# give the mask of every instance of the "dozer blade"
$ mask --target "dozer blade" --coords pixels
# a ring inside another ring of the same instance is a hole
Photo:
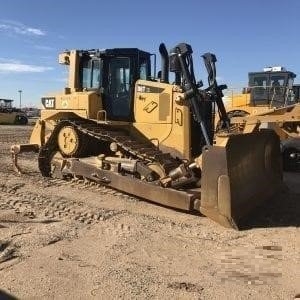
[[[259,132],[240,135],[234,135],[229,137],[225,146],[210,146],[203,153],[201,201],[200,212],[215,221],[226,227],[232,227],[238,229],[239,221],[265,200],[271,197],[282,188],[282,171],[279,138],[272,130],[263,130]]]

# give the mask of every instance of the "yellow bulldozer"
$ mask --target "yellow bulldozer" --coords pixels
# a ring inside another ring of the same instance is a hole
[[[18,109],[12,106],[13,100],[11,99],[0,99],[0,124],[9,124],[24,125],[28,124],[28,119],[25,113]]]
[[[56,177],[64,179],[83,178],[165,206],[191,212],[200,213],[227,227],[238,228],[241,220],[256,206],[276,193],[281,186],[282,174],[280,155],[280,145],[278,137],[272,130],[256,130],[247,134],[238,134],[230,132],[229,119],[222,100],[224,86],[218,85],[216,79],[216,58],[214,54],[206,53],[202,56],[208,73],[208,87],[204,88],[195,78],[191,46],[185,43],[177,45],[168,52],[164,44],[160,44],[161,68],[160,75],[156,77],[155,55],[135,48],[118,48],[102,50],[77,50],[65,51],[59,55],[59,63],[69,66],[69,85],[59,94],[54,94],[42,98],[43,109],[39,120],[34,127],[29,144],[13,145],[11,151],[15,170],[22,173],[18,163],[18,154],[28,151],[38,151],[38,163],[41,174],[46,177]],[[214,117],[217,112],[227,133],[216,134],[214,130]],[[169,76],[173,72],[174,82],[170,82]]]

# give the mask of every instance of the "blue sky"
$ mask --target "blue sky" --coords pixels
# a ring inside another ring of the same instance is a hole
[[[144,1],[140,0],[122,1],[87,1],[8,0],[1,2],[0,21],[0,98],[14,98],[18,106],[19,95],[18,90],[22,89],[22,102],[27,105],[38,105],[42,96],[50,92],[62,90],[66,83],[66,68],[58,64],[58,53],[65,49],[80,49],[126,47],[137,47],[147,51],[158,53],[159,42],[165,42],[168,49],[180,42],[186,42],[192,45],[194,52],[194,60],[197,78],[206,82],[206,74],[200,55],[206,52],[214,52],[218,58],[217,71],[220,82],[225,83],[230,87],[240,87],[246,85],[248,71],[261,71],[263,67],[271,65],[282,65],[298,74],[296,81],[300,82],[300,42],[299,38],[300,18],[300,0],[288,0],[284,2],[265,0],[240,1],[236,0],[216,1],[187,0],[183,1]]]

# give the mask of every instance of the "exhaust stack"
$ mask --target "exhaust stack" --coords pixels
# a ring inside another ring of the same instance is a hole
[[[159,47],[159,51],[161,56],[161,82],[165,83],[169,83],[169,61],[168,52],[164,43],[161,43]]]

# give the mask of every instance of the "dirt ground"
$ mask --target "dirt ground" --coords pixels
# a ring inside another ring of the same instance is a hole
[[[146,202],[103,187],[87,186],[82,183],[67,184],[62,181],[42,178],[38,172],[35,154],[23,154],[20,163],[27,172],[20,177],[12,172],[9,150],[11,144],[27,142],[32,128],[28,126],[0,126],[0,299],[8,296],[23,299],[117,299],[293,299],[300,291],[300,238],[299,234],[300,214],[300,174],[285,173],[284,178],[287,188],[248,218],[243,231],[236,231],[223,228],[207,218],[179,212]]]

